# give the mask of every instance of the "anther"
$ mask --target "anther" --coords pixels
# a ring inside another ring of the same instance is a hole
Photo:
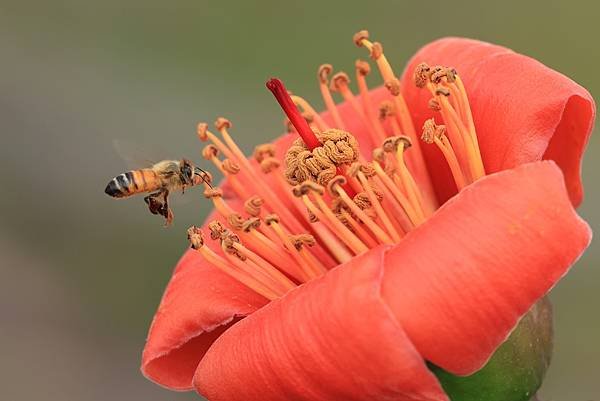
[[[435,98],[431,98],[428,103],[428,106],[431,110],[436,111],[441,111],[441,107],[439,103]]]
[[[290,239],[296,249],[299,250],[306,246],[310,247],[315,246],[316,242],[315,238],[311,235],[307,234],[300,234],[298,235],[294,235],[290,236]]]
[[[324,195],[324,187],[312,181],[307,180],[300,184],[292,188],[293,193],[296,197],[300,197],[309,193],[314,192],[320,195]]]
[[[204,142],[208,140],[207,129],[208,131],[208,124],[204,123],[205,122],[201,122],[197,124],[197,134],[200,140]]]
[[[323,64],[319,66],[317,74],[319,81],[326,84],[328,82],[328,78],[333,69],[333,68],[331,64]]]
[[[207,144],[202,150],[202,154],[203,158],[207,160],[211,160],[218,155],[219,152],[217,147],[216,146],[212,144]]]
[[[256,229],[260,226],[261,222],[260,218],[254,217],[248,218],[250,219],[245,220],[243,224],[242,229],[244,232],[249,232]]]
[[[353,39],[354,43],[359,47],[363,47],[363,40],[368,40],[369,38],[369,32],[366,30],[361,30],[354,34]]]
[[[378,60],[383,54],[383,48],[382,44],[378,42],[374,42],[371,49],[370,53],[370,57],[374,60]]]
[[[279,223],[280,221],[280,219],[278,215],[274,214],[267,214],[264,219],[266,224],[270,226],[271,225],[275,223]]]
[[[373,163],[362,163],[360,167],[360,172],[362,173],[368,178],[375,176],[376,174],[375,170],[372,164]]]
[[[393,104],[391,101],[384,101],[380,104],[379,109],[379,116],[380,120],[384,120],[388,117],[394,116],[395,112]]]
[[[337,187],[346,185],[347,181],[347,179],[343,176],[340,175],[333,177],[329,182],[327,186],[328,191],[331,196],[336,197],[338,196],[338,191]]]
[[[221,239],[221,244],[223,251],[229,254],[236,256],[240,260],[244,261],[248,258],[241,253],[236,248],[235,244],[239,244],[240,240],[238,236],[230,232],[225,232]]]
[[[234,230],[239,231],[243,229],[243,227],[245,220],[240,214],[236,213],[231,214],[227,216],[227,221],[228,223]]]
[[[376,148],[372,151],[373,160],[380,163],[384,163],[385,161],[385,154],[384,150],[380,147]]]
[[[436,96],[437,95],[450,96],[450,92],[449,89],[442,87],[437,87],[435,91]]]
[[[246,212],[249,215],[254,217],[258,217],[259,216],[261,211],[261,207],[264,203],[263,199],[258,196],[252,196],[246,200],[244,204],[244,208]]]
[[[402,136],[398,136],[388,137],[383,143],[383,150],[386,152],[395,152],[402,143],[404,151],[412,146],[412,143],[409,137],[400,135]]]
[[[430,74],[429,78],[431,82],[435,84],[439,84],[440,83],[442,78],[446,76],[446,72],[444,67],[438,65],[438,66],[431,67],[430,72]]]
[[[355,67],[357,72],[363,76],[365,76],[369,74],[371,70],[370,64],[366,61],[358,59],[355,63]]]
[[[214,124],[217,130],[228,129],[232,127],[231,121],[223,117],[218,117]]]
[[[347,87],[350,82],[349,76],[345,73],[343,72],[337,72],[332,78],[330,85],[330,89],[337,92],[341,91],[343,87]]]
[[[417,65],[414,71],[413,77],[415,84],[418,88],[424,88],[430,80],[431,73],[431,69],[428,64],[423,62]]]
[[[432,83],[439,84],[442,80],[444,78],[448,78],[449,73],[450,69],[447,68],[442,66],[434,66],[431,72],[430,79]],[[454,75],[451,77],[454,78]]]
[[[265,159],[260,163],[261,171],[262,169],[263,173],[267,174],[280,167],[281,163],[278,159],[273,157],[270,157]]]
[[[264,158],[269,157],[274,157],[275,155],[275,148],[273,144],[268,143],[266,144],[262,144],[255,147],[253,155],[257,162],[262,162]]]
[[[239,173],[240,171],[240,166],[229,159],[224,159],[222,163],[222,167],[227,173],[232,174],[234,175]]]
[[[187,236],[191,246],[194,250],[197,250],[201,248],[204,244],[204,240],[202,231],[198,227],[194,226],[192,226],[188,228],[187,232]]]
[[[373,176],[375,175],[375,171],[373,167],[370,163],[363,163],[355,162],[348,168],[346,172],[348,176],[352,177],[356,177],[357,176],[359,172],[363,174],[368,178]]]
[[[225,227],[218,221],[214,220],[207,225],[207,227],[210,232],[210,236],[212,240],[216,240],[221,238],[226,231]]]
[[[453,83],[456,81],[457,71],[453,68],[447,68],[446,71],[446,76],[448,83]]]
[[[400,94],[400,82],[398,79],[394,78],[394,79],[386,81],[384,84],[392,96],[399,96]]]
[[[427,120],[426,120],[423,126],[423,130],[421,138],[425,143],[431,144],[434,142],[436,127],[436,125],[433,119],[429,119]]]
[[[223,192],[221,189],[217,188],[208,188],[204,191],[203,195],[204,193],[205,198],[210,199],[217,197],[221,197],[223,196]]]
[[[365,210],[371,209],[372,205],[368,196],[366,192],[361,192],[357,194],[353,197],[354,204],[355,203],[360,209]]]

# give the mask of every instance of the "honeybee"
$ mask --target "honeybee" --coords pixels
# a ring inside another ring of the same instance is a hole
[[[115,198],[123,198],[138,194],[149,193],[144,199],[151,213],[163,216],[166,221],[165,225],[169,225],[173,219],[173,213],[169,206],[168,196],[170,192],[181,189],[183,193],[186,188],[200,184],[204,182],[210,186],[209,174],[186,159],[178,160],[164,160],[154,164],[150,167],[129,171],[119,175],[110,180],[105,189],[106,194]]]

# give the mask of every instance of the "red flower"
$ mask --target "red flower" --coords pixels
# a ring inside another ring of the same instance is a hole
[[[354,40],[368,48],[387,85],[355,99],[348,92],[346,75],[335,75],[331,85],[348,101],[338,106],[332,105],[327,87],[329,65],[319,70],[321,88],[330,110],[319,118],[301,98],[294,98],[318,129],[330,124],[355,134],[364,158],[370,159],[374,145],[391,133],[408,133],[409,139],[395,138],[386,140],[387,153],[375,149],[374,169],[391,162],[390,186],[385,186],[385,177],[361,165],[338,164],[337,171],[354,178],[344,186],[328,181],[333,200],[313,184],[296,187],[298,198],[291,198],[286,192],[272,147],[259,150],[251,167],[230,141],[226,119],[216,122],[225,140],[223,144],[201,124],[199,135],[225,147],[228,160],[219,165],[229,178],[221,190],[206,190],[218,209],[208,220],[219,219],[223,224],[209,227],[214,238],[221,237],[221,244],[202,240],[199,229],[190,231],[193,246],[178,264],[152,324],[143,356],[142,369],[147,378],[173,390],[195,389],[212,401],[251,400],[448,400],[425,360],[455,374],[466,375],[481,369],[523,315],[558,282],[589,244],[591,231],[572,209],[581,202],[580,162],[595,117],[595,103],[587,91],[568,78],[527,57],[498,46],[466,39],[446,38],[427,45],[414,56],[398,85],[379,44],[369,42],[364,32]],[[358,209],[338,208],[339,217],[357,214],[350,231],[328,219],[320,201],[331,204],[358,189],[366,206]],[[287,236],[307,230],[299,206],[314,205],[319,222],[307,228],[317,239],[316,246],[306,251],[312,236]],[[275,141],[275,154],[281,157],[298,135],[288,134]],[[445,128],[431,120],[425,125],[424,140],[433,144],[418,143],[410,129],[433,117]],[[367,184],[359,186],[363,179],[383,187],[382,208]],[[289,172],[297,153],[288,154],[288,177],[291,181],[303,171]],[[272,226],[251,238],[260,218]],[[367,64],[357,63],[357,79],[362,86]],[[206,147],[204,157],[217,163],[216,147]],[[455,70],[423,66],[422,62],[452,66]],[[426,79],[417,86],[413,83],[415,69]],[[340,153],[351,152],[352,139],[347,139]],[[261,202],[279,218],[258,211]],[[326,245],[326,233],[333,234],[335,246]],[[372,105],[380,105],[381,124]],[[297,252],[284,241],[293,238]],[[280,247],[269,251],[266,240]],[[262,198],[241,199],[259,192]],[[413,148],[396,150],[411,141]],[[243,219],[236,212],[258,217]]]

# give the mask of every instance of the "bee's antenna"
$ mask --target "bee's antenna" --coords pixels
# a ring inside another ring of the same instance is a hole
[[[207,177],[211,177],[209,173],[199,167],[195,166],[194,167],[196,171],[194,173],[194,174],[200,176],[206,184],[208,184],[211,189],[213,188],[209,179],[207,179]]]

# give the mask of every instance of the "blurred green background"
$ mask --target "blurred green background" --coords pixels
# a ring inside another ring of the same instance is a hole
[[[271,75],[281,76],[290,88],[320,105],[315,75],[318,64],[329,61],[338,69],[352,70],[355,59],[366,55],[352,44],[351,37],[356,30],[366,28],[385,45],[387,55],[400,70],[409,56],[421,45],[443,35],[462,35],[499,43],[532,56],[575,79],[595,94],[600,93],[599,55],[598,50],[600,3],[591,1],[424,1],[323,2],[247,1],[13,1],[0,0],[0,161],[2,189],[0,200],[0,249],[2,278],[0,296],[0,400],[194,400],[195,395],[170,393],[143,379],[137,368],[147,329],[173,266],[186,245],[184,228],[189,224],[202,222],[209,204],[191,189],[188,203],[175,206],[176,220],[173,228],[164,230],[160,219],[149,216],[141,198],[117,202],[102,193],[108,179],[127,168],[110,144],[114,138],[124,138],[148,147],[159,144],[177,158],[183,155],[199,160],[200,145],[195,136],[195,122],[225,115],[234,121],[234,134],[246,151],[282,132],[282,115],[263,83]],[[574,269],[552,293],[556,314],[556,355],[542,394],[545,400],[600,400],[600,326],[598,293],[600,248],[594,244]],[[580,211],[598,233],[600,229],[599,140],[593,135],[584,165],[587,197]]]

